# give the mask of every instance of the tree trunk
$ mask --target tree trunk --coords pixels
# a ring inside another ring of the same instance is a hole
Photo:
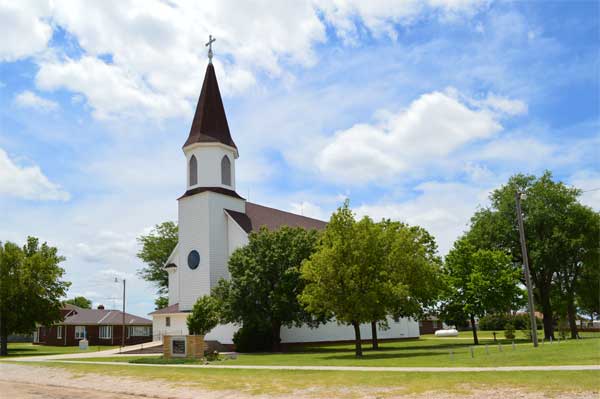
[[[478,340],[476,324],[475,323],[475,319],[474,315],[471,314],[470,317],[471,326],[473,335],[474,343],[474,345],[478,345],[479,344]]]
[[[572,339],[577,339],[578,335],[576,320],[576,310],[573,298],[569,298],[569,302],[567,306],[567,308],[568,320]]]
[[[378,343],[377,330],[377,323],[376,321],[372,321],[371,323],[372,337],[372,349],[375,350],[379,349]]]
[[[273,320],[271,323],[272,335],[272,351],[275,352],[280,352],[281,350],[281,340],[280,335],[281,323],[278,321]]]
[[[363,356],[362,349],[362,344],[360,330],[360,324],[357,322],[353,321],[352,324],[354,328],[355,334],[355,353],[356,357],[361,357]]]
[[[6,325],[6,321],[5,317],[0,317],[0,356],[7,356],[8,354],[7,342],[8,336],[8,330]]]
[[[543,290],[543,292],[540,292],[541,305],[543,314],[543,319],[544,333],[545,339],[549,340],[550,338],[554,339],[553,313],[550,300],[550,294],[549,290]]]

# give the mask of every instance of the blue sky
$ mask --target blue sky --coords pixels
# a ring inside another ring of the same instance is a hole
[[[559,180],[586,190],[599,188],[599,67],[598,58],[599,6],[597,2],[506,2],[453,0],[353,2],[349,1],[242,2],[226,1],[197,5],[174,2],[26,2],[0,7],[0,239],[22,243],[27,235],[37,236],[60,248],[73,295],[85,295],[108,306],[120,306],[119,287],[112,282],[116,274],[129,280],[128,308],[135,313],[151,312],[155,289],[135,276],[138,267],[136,238],[161,221],[177,219],[176,199],[185,189],[185,166],[181,146],[186,138],[206,65],[205,40],[211,32],[215,37],[215,63],[231,130],[240,152],[237,167],[237,192],[255,202],[325,219],[348,196],[357,214],[392,218],[424,226],[434,234],[444,255],[478,206],[486,206],[488,193],[517,172],[539,174],[549,168]],[[580,201],[600,210],[600,191],[586,191]]]

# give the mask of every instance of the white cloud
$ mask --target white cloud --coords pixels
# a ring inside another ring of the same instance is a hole
[[[600,211],[600,174],[598,171],[588,170],[582,170],[577,172],[570,177],[569,182],[575,187],[582,190],[583,192],[579,198],[580,202],[585,205],[589,206],[597,211]]]
[[[75,1],[19,3],[19,7],[13,7],[8,1],[0,5],[0,30],[3,38],[15,38],[1,41],[0,59],[15,59],[43,53],[36,60],[40,66],[38,81],[41,87],[52,89],[64,88],[84,95],[97,118],[145,113],[156,119],[175,117],[189,113],[199,91],[206,58],[205,42],[209,33],[216,35],[215,62],[224,94],[235,94],[256,85],[257,74],[265,72],[271,76],[293,81],[285,67],[289,64],[311,66],[317,61],[313,46],[327,41],[326,30],[330,25],[346,42],[352,42],[360,30],[366,29],[374,36],[396,37],[396,24],[409,24],[432,13],[438,15],[470,15],[481,6],[482,1],[438,0],[423,2],[415,0],[385,0],[368,2],[349,0],[275,2],[264,0],[245,2],[230,0],[198,3],[194,2],[149,0],[142,2],[126,0],[117,3],[107,2],[86,3]],[[46,52],[53,27],[59,27],[67,33],[66,39],[76,41],[73,47],[82,49],[83,55],[66,57],[58,47]]]
[[[57,200],[66,201],[70,199],[69,193],[65,191],[58,185],[50,181],[42,172],[39,167],[35,165],[26,167],[17,165],[12,161],[4,150],[0,149],[0,195],[26,199],[31,200]]]
[[[0,2],[0,41],[0,61],[14,61],[45,50],[49,40],[52,35],[52,27],[39,16],[46,15],[49,11],[48,3],[36,1],[14,1],[6,0]]]
[[[510,115],[518,115],[527,113],[528,108],[526,103],[520,100],[515,100],[493,94],[489,94],[485,100],[482,103],[492,109],[492,110]]]
[[[44,111],[48,111],[55,110],[59,107],[57,103],[51,100],[45,99],[30,91],[26,90],[18,94],[15,98],[15,103],[21,107],[38,109]]]
[[[357,124],[344,131],[337,132],[332,141],[328,143],[319,155],[317,162],[321,172],[339,180],[351,183],[359,183],[369,181],[384,181],[421,164],[441,159],[462,146],[477,139],[489,138],[502,129],[494,113],[485,108],[473,109],[468,107],[450,91],[445,93],[435,92],[422,95],[405,110],[389,115],[379,124]]]
[[[423,183],[415,187],[415,191],[419,193],[415,198],[403,201],[388,201],[371,204],[364,204],[356,208],[357,216],[370,215],[375,221],[384,218],[389,218],[424,227],[435,236],[441,254],[445,254],[451,247],[455,239],[468,229],[468,223],[470,218],[476,210],[478,206],[487,204],[487,196],[493,186],[486,187],[455,182],[444,183],[432,181]]]
[[[295,202],[291,203],[291,207],[290,212],[301,215],[321,220],[329,221],[330,214],[325,211],[318,205],[308,201],[304,201],[300,202]]]
[[[456,20],[463,15],[470,16],[487,2],[479,0],[430,0],[426,1],[416,0],[373,0],[369,1],[353,0],[333,0],[329,1],[315,1],[316,6],[323,12],[325,18],[335,29],[337,35],[348,44],[356,44],[362,28],[361,23],[374,36],[387,36],[394,40],[398,39],[395,24],[409,26],[428,14],[437,14],[442,21],[449,21]]]

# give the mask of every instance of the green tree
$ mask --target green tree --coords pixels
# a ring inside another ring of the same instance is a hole
[[[576,287],[577,297],[577,303],[580,310],[584,313],[590,315],[592,321],[600,315],[600,267],[587,262],[582,270],[581,275]]]
[[[520,246],[515,207],[515,192],[524,192],[528,197],[521,202],[524,215],[524,227],[527,244],[532,283],[534,287],[534,297],[543,314],[544,332],[546,339],[553,337],[554,309],[553,298],[562,297],[555,292],[561,287],[556,283],[563,279],[573,279],[574,274],[566,269],[575,267],[576,270],[586,261],[578,262],[586,254],[591,254],[598,244],[597,240],[578,240],[581,235],[576,229],[566,228],[582,216],[577,216],[581,209],[577,201],[580,190],[566,186],[562,183],[553,181],[551,172],[547,171],[541,177],[519,174],[515,175],[503,186],[491,193],[491,205],[480,210],[473,216],[469,236],[477,248],[500,249],[510,254],[514,262],[519,264],[523,263]]]
[[[383,239],[381,226],[373,223],[367,216],[357,223],[347,201],[332,216],[325,230],[315,253],[302,265],[302,276],[307,282],[300,298],[310,312],[321,314],[332,314],[339,323],[353,326],[355,335],[355,352],[357,357],[363,356],[360,329],[360,324],[377,322],[385,319],[392,304],[396,304],[399,298],[406,298],[408,288],[393,279],[389,269],[385,267],[385,251],[387,242]]]
[[[220,321],[220,305],[218,300],[214,297],[207,295],[200,297],[194,305],[190,314],[187,319],[187,326],[190,334],[195,335],[205,335],[218,325]]]
[[[154,302],[155,304],[155,310],[163,309],[164,308],[168,306],[168,297],[166,296],[160,296],[156,298]]]
[[[153,230],[147,235],[141,235],[137,240],[142,247],[137,256],[147,265],[138,270],[138,275],[145,280],[152,283],[156,286],[159,297],[155,302],[157,309],[159,309],[168,302],[167,296],[168,290],[168,273],[164,267],[175,247],[178,241],[178,227],[174,222],[168,221],[154,226]]]
[[[433,237],[423,228],[416,226],[410,226],[403,223],[384,220],[378,224],[381,235],[377,243],[383,247],[378,251],[383,260],[378,276],[385,281],[380,286],[379,312],[383,309],[384,318],[389,315],[396,319],[403,317],[421,318],[424,314],[432,311],[438,301],[443,285],[441,277],[441,260],[437,253],[437,246]],[[404,291],[397,291],[397,295],[390,295],[386,288],[388,284],[397,287],[404,287]],[[377,331],[372,321],[372,338],[376,349]],[[389,281],[386,285],[385,279]]]
[[[318,236],[317,231],[283,226],[280,230],[271,231],[264,227],[257,232],[250,233],[248,244],[234,251],[229,260],[230,281],[222,279],[213,291],[213,295],[221,302],[224,321],[238,323],[244,326],[254,326],[271,329],[272,333],[272,349],[277,352],[280,348],[280,326],[299,326],[305,323],[312,324],[317,321],[299,303],[298,296],[302,291],[304,284],[300,277],[300,266],[314,251]]]
[[[478,344],[477,332],[475,318],[484,316],[488,312],[507,312],[522,300],[522,291],[518,286],[521,273],[519,267],[515,265],[507,254],[498,250],[477,249],[465,236],[456,241],[453,247],[446,257],[445,262],[446,281],[449,288],[449,295],[447,302],[462,310],[469,318],[471,322],[474,344]]]
[[[600,214],[587,207],[574,202],[565,208],[563,224],[561,229],[552,233],[554,238],[551,242],[554,247],[552,250],[560,261],[558,267],[558,271],[556,275],[556,285],[558,293],[552,297],[557,297],[563,311],[561,316],[565,316],[568,322],[571,338],[577,338],[577,290],[583,288],[594,280],[587,280],[583,274],[585,268],[597,270],[600,268],[600,254],[598,246],[600,234]],[[600,297],[596,297],[596,301],[600,301]]]
[[[438,303],[444,284],[442,277],[442,260],[437,254],[437,245],[433,236],[420,226],[409,226],[403,223],[384,221],[380,223],[385,230],[391,230],[391,244],[385,248],[386,258],[386,266],[389,270],[391,277],[396,283],[404,285],[407,289],[407,295],[403,298],[396,298],[396,302],[391,304],[391,313],[395,318],[406,317],[420,318],[426,313],[430,313]]]
[[[76,296],[76,297],[69,299],[65,300],[64,303],[66,304],[70,304],[86,309],[91,309],[92,305],[92,301],[88,299],[83,296]]]
[[[65,295],[70,283],[60,280],[65,272],[59,265],[65,258],[58,255],[57,249],[44,243],[40,245],[38,239],[33,237],[28,237],[27,243],[21,248],[12,242],[0,243],[0,357],[8,354],[7,338],[10,333],[29,333],[35,329],[37,323],[44,325],[52,324],[60,319],[61,300]]]

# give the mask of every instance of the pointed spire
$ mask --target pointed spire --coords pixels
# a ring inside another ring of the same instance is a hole
[[[210,62],[207,67],[202,88],[188,138],[183,147],[196,143],[207,142],[219,142],[237,149],[235,144],[231,137],[224,108],[221,97],[213,65]]]

